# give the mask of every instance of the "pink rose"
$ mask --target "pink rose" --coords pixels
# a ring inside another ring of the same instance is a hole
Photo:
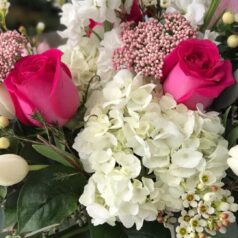
[[[32,118],[33,114],[39,112],[48,123],[56,123],[63,126],[75,113],[79,105],[79,96],[77,90],[72,81],[70,72],[66,65],[61,62],[62,52],[56,49],[51,49],[41,54],[28,56],[24,57],[17,62],[13,70],[8,75],[4,82],[4,84],[12,99],[18,119],[23,123],[31,125],[40,125],[37,121]]]
[[[186,105],[191,109],[196,109],[196,103],[202,103],[205,108],[211,105],[214,99],[218,97],[224,89],[235,83],[232,72],[232,66],[229,60],[221,60],[217,46],[209,40],[190,39],[181,42],[165,59],[163,71],[164,75],[164,81],[163,85],[164,91],[172,95],[178,103],[182,103]]]

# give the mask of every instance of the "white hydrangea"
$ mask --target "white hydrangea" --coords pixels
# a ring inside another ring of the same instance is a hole
[[[92,95],[93,99],[88,102],[89,107],[85,117],[85,128],[77,135],[73,147],[79,154],[82,163],[86,171],[93,174],[80,199],[81,203],[86,206],[89,214],[92,218],[95,225],[107,222],[112,225],[117,221],[121,221],[125,227],[131,227],[135,224],[139,230],[145,220],[155,220],[159,210],[180,211],[183,207],[182,195],[187,192],[193,192],[198,183],[220,182],[227,167],[226,161],[228,157],[227,142],[222,136],[224,129],[218,116],[189,110],[183,105],[178,105],[170,95],[164,95],[158,100],[154,93],[155,85],[144,81],[142,76],[138,74],[135,78],[129,70],[120,70],[111,81],[106,84],[102,91],[97,91]],[[204,176],[212,175],[208,182]]]
[[[70,44],[66,44],[60,47],[60,48],[64,53],[62,59],[63,62],[69,67],[73,77],[75,85],[76,85],[81,95],[84,95],[88,86],[90,79],[95,75],[96,75],[97,70],[98,48],[99,43],[96,38],[90,37],[83,37],[80,42],[75,46],[71,46]]]
[[[186,19],[190,21],[193,26],[202,25],[203,23],[204,18],[209,6],[210,6],[211,2],[211,0],[171,0],[171,4],[167,11],[172,11],[177,10],[181,12],[184,12],[185,14]]]

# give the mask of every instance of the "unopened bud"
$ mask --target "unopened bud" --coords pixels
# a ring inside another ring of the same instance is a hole
[[[225,12],[222,17],[222,22],[223,20],[224,24],[232,24],[235,20],[234,14],[228,11],[229,12]]]
[[[228,37],[227,41],[227,45],[231,48],[237,48],[238,46],[238,36],[236,35],[232,35]]]
[[[45,23],[41,22],[38,22],[37,27],[36,25],[36,29],[38,33],[42,33],[44,31],[45,27]]]
[[[6,128],[9,124],[9,119],[3,116],[0,116],[0,129]]]
[[[5,149],[9,148],[10,144],[10,142],[8,138],[4,137],[0,137],[0,149]]]

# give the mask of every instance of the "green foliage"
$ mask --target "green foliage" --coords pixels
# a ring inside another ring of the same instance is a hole
[[[6,198],[7,192],[7,188],[2,186],[0,186],[0,204],[3,199],[4,201],[5,196]]]
[[[139,231],[135,230],[137,229],[132,229],[126,230],[126,232],[128,236],[128,238],[166,238],[171,238],[171,234],[169,230],[165,228],[162,224],[160,224],[157,222],[145,222],[143,225],[142,229]]]
[[[40,154],[44,156],[49,159],[56,161],[61,164],[65,166],[72,167],[72,165],[66,160],[65,160],[63,156],[58,153],[50,147],[45,145],[32,145],[33,148]]]
[[[83,190],[86,180],[82,175],[78,174],[67,177],[62,181],[56,179],[55,174],[61,172],[61,173],[70,174],[75,173],[75,170],[60,166],[55,166],[34,173],[29,176],[20,193],[17,206],[18,230],[19,233],[23,233],[37,230],[53,224],[58,224],[65,218],[73,213],[77,209],[78,203],[78,199]]]
[[[98,226],[93,226],[91,223],[89,227],[90,233],[90,237],[93,238],[110,238],[114,237],[121,238],[128,238],[127,234],[125,232],[120,225],[112,226],[110,226],[106,224]]]

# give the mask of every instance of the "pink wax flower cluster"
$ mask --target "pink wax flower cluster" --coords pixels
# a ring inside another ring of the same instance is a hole
[[[0,33],[0,80],[4,80],[8,74],[14,66],[17,61],[18,60],[22,57],[26,55],[26,47],[27,41],[25,37],[17,32],[18,31],[6,31],[8,32]]]
[[[179,13],[175,12],[176,13],[168,13],[164,14],[164,23],[159,22],[155,19],[151,19],[145,22],[139,22],[138,25],[133,22],[126,22],[121,25],[121,39],[123,43],[122,47],[115,50],[112,59],[113,65],[115,70],[126,68],[127,69],[133,70],[137,73],[142,72],[146,76],[152,76],[156,79],[161,79],[163,75],[162,70],[164,62],[164,58],[182,41],[187,39],[196,37],[196,29],[192,27],[190,23]]]

